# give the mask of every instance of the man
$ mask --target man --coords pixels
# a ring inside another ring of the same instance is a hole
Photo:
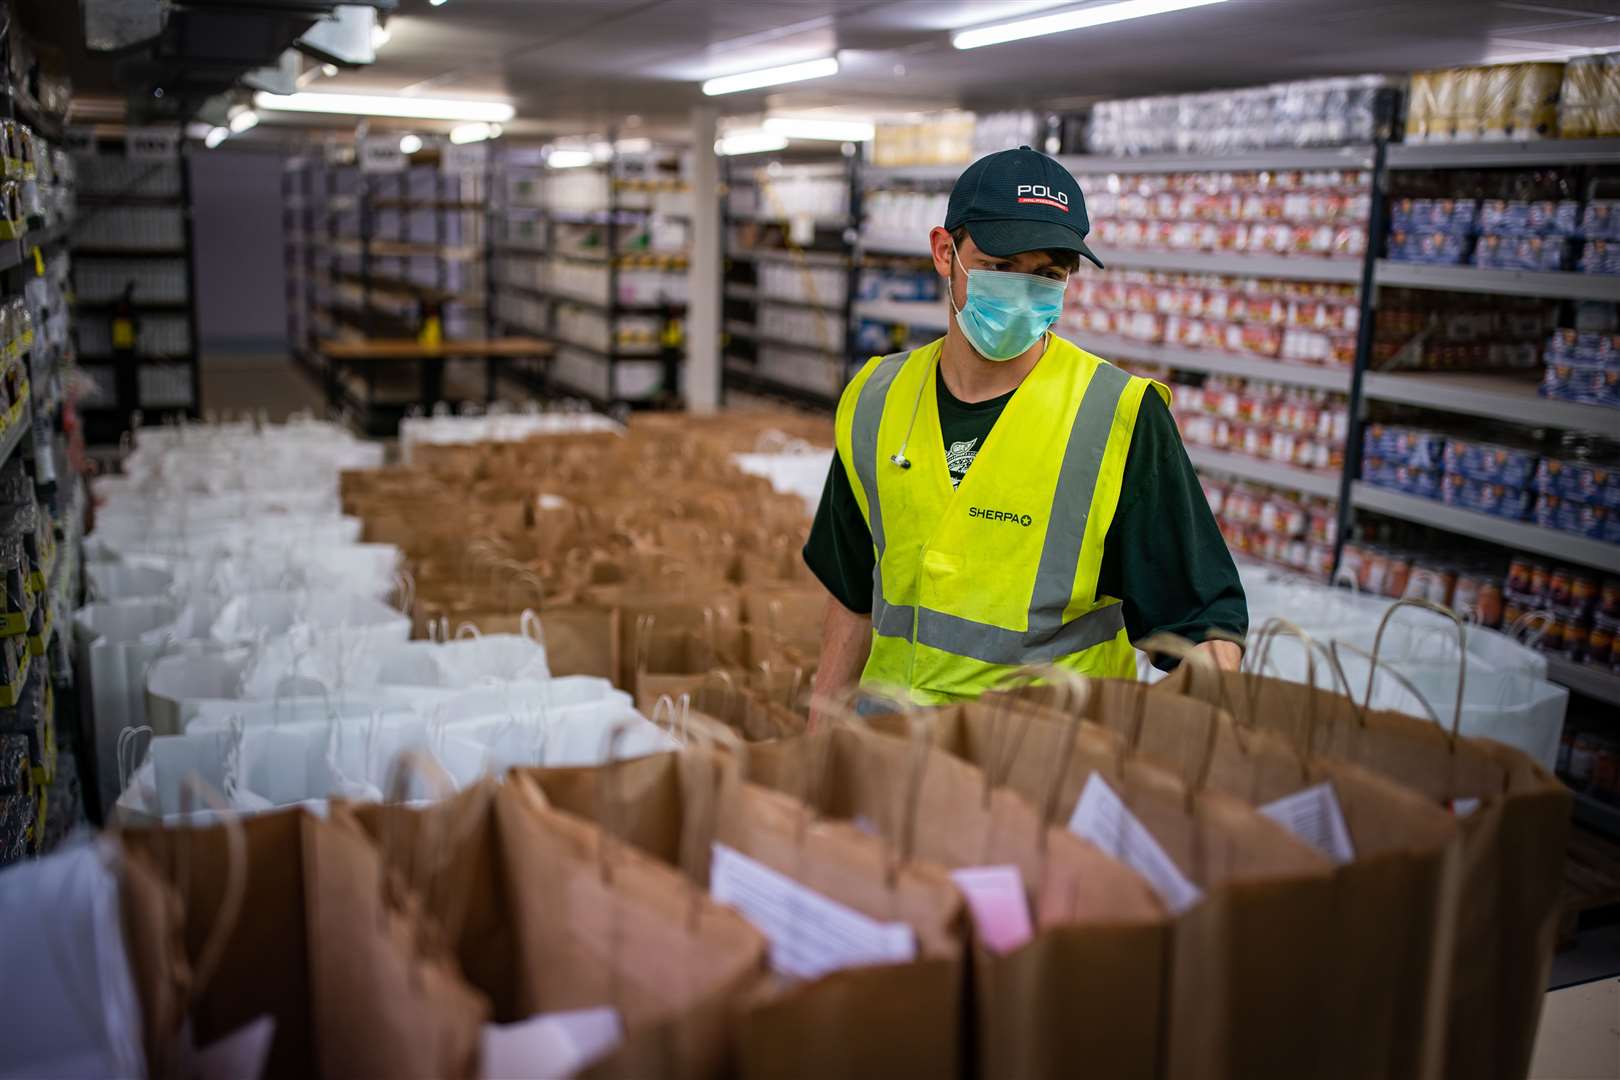
[[[1236,669],[1241,648],[1217,636],[1245,634],[1248,616],[1240,579],[1174,426],[1167,387],[1127,374],[1049,331],[1061,312],[1067,279],[1083,257],[1102,267],[1084,243],[1089,224],[1080,187],[1063,165],[1026,147],[983,157],[965,170],[953,188],[944,225],[929,233],[934,267],[948,282],[951,317],[945,338],[910,352],[872,359],[844,390],[837,412],[837,451],[803,556],[829,591],[815,691],[833,698],[854,686],[927,704],[976,697],[1022,665],[1052,663],[1096,677],[1135,677],[1135,641],[1164,630],[1192,640],[1222,668]]]

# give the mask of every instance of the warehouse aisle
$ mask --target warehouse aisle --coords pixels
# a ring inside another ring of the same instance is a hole
[[[308,409],[320,414],[325,412],[324,399],[318,388],[293,363],[289,356],[272,354],[235,354],[205,357],[200,367],[202,409],[217,413],[265,410],[271,420],[280,421],[293,412]]]

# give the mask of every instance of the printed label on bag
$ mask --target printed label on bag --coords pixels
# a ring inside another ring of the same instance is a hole
[[[1172,914],[1179,914],[1200,903],[1203,892],[1183,874],[1146,827],[1132,814],[1119,797],[1100,775],[1093,773],[1087,781],[1068,824],[1070,831],[1094,844],[1107,854],[1138,872],[1153,887]]]
[[[721,843],[713,844],[710,891],[716,900],[739,911],[765,936],[769,944],[772,970],[790,978],[812,979],[842,968],[911,961],[917,956],[914,931],[903,923],[878,921],[821,894]]]
[[[485,1024],[482,1034],[481,1074],[488,1078],[570,1076],[617,1046],[623,1039],[623,1028],[617,1011],[609,1006],[540,1014],[520,1022],[508,1024]]]
[[[1344,865],[1354,861],[1354,848],[1335,793],[1330,783],[1323,782],[1257,808],[1259,813],[1275,822],[1337,864]]]
[[[1018,868],[1010,865],[964,868],[951,871],[950,876],[963,895],[971,912],[976,932],[990,950],[999,954],[1010,953],[1025,944],[1033,935],[1028,902]]]

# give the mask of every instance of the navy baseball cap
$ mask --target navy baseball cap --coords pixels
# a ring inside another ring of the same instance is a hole
[[[1057,249],[1078,252],[1101,269],[1103,265],[1087,246],[1084,239],[1089,232],[1089,221],[1081,189],[1072,174],[1058,161],[1027,146],[989,154],[972,163],[958,178],[950,195],[944,227],[952,231],[964,225],[977,247],[990,256],[1005,257],[1028,251]]]

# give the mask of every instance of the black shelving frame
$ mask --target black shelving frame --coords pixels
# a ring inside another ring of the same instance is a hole
[[[137,422],[154,423],[170,418],[197,419],[201,414],[201,388],[190,160],[191,151],[181,138],[172,165],[178,172],[179,189],[173,196],[96,192],[82,197],[79,222],[128,209],[176,208],[181,218],[182,238],[181,247],[97,247],[74,242],[70,248],[78,271],[81,259],[98,261],[173,259],[183,264],[186,299],[178,302],[134,303],[136,313],[182,314],[185,318],[188,348],[179,354],[149,354],[137,352],[126,358],[81,353],[78,358],[83,367],[114,367],[115,400],[109,405],[84,405],[80,410],[87,444],[103,446],[115,445]],[[170,366],[183,363],[188,369],[188,403],[183,406],[141,400],[140,371],[149,366]],[[122,157],[126,146],[122,138],[91,137],[95,156]],[[84,311],[111,311],[111,303],[82,304]],[[169,167],[172,163],[165,159],[152,167]]]
[[[770,378],[758,373],[757,345],[770,344],[833,357],[840,363],[840,377],[847,378],[857,358],[854,354],[856,307],[861,265],[858,242],[863,214],[863,182],[861,155],[852,144],[846,144],[841,159],[847,191],[847,213],[837,222],[817,223],[817,228],[838,229],[845,280],[844,300],[837,306],[783,300],[763,295],[758,288],[761,253],[731,250],[732,225],[740,223],[731,213],[729,194],[734,184],[741,182],[741,168],[757,169],[764,155],[741,165],[730,156],[721,158],[721,298],[723,312],[728,300],[752,307],[753,320],[739,320],[728,316],[721,318],[723,337],[721,383],[723,401],[728,390],[773,398],[789,404],[813,409],[832,410],[838,397]],[[764,337],[755,332],[737,333],[726,327],[756,327],[760,304],[810,307],[839,314],[841,322],[841,339],[834,351]],[[753,262],[756,267],[752,295],[741,296],[728,291],[727,278],[734,262]],[[793,263],[796,248],[782,249],[779,261]],[[777,258],[775,250],[763,255],[764,260]],[[824,161],[813,163],[824,167],[833,163]]]

